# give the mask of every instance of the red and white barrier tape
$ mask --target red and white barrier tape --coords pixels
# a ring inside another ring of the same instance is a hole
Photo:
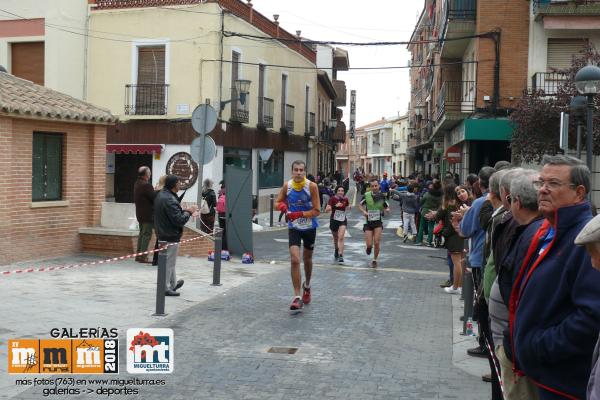
[[[18,274],[36,272],[44,272],[58,270],[70,269],[88,266],[104,264],[123,260],[135,257],[153,254],[176,244],[182,244],[194,241],[206,237],[212,237],[212,235],[204,234],[205,235],[198,236],[175,243],[170,243],[157,249],[154,249],[143,252],[130,254],[128,255],[97,261],[85,263],[59,266],[53,266],[37,268],[31,268],[0,271],[0,276],[5,276],[14,274]]]

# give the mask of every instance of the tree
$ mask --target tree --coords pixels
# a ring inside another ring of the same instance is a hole
[[[592,44],[588,44],[581,52],[573,56],[571,65],[568,69],[552,71],[565,74],[566,79],[560,83],[555,96],[548,96],[541,90],[526,90],[510,117],[514,128],[510,146],[514,157],[524,162],[539,162],[544,154],[557,154],[559,146],[560,112],[570,112],[569,107],[572,97],[578,95],[574,82],[575,75],[584,66],[590,64],[600,65],[600,54]],[[600,154],[600,116],[595,112],[594,117],[594,154]],[[571,148],[575,148],[576,138],[576,125],[575,118],[570,118],[569,135],[569,144]],[[600,95],[596,95],[594,100],[596,108],[600,103]],[[585,134],[582,138],[583,147],[585,144]]]

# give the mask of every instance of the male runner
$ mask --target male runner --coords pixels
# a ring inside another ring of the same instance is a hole
[[[336,189],[336,196],[331,197],[326,208],[326,212],[331,212],[330,223],[330,229],[332,233],[334,244],[334,260],[340,263],[344,263],[343,255],[344,245],[344,240],[347,224],[346,212],[350,207],[348,198],[345,195],[345,188],[339,185]]]
[[[369,182],[370,187],[370,191],[366,192],[359,205],[360,210],[366,218],[366,222],[363,227],[367,247],[366,254],[370,256],[374,241],[374,258],[371,263],[371,267],[376,268],[378,255],[380,250],[380,241],[383,229],[382,218],[384,212],[389,212],[389,206],[385,199],[384,195],[380,190],[380,185],[376,178],[372,178]]]
[[[304,161],[293,161],[292,166],[292,178],[282,186],[276,201],[276,208],[285,213],[289,230],[289,247],[291,259],[291,273],[295,296],[289,310],[300,310],[304,304],[309,304],[311,300],[311,291],[312,257],[318,224],[317,218],[320,213],[319,189],[317,185],[306,178],[306,165]],[[301,298],[300,293],[301,274],[300,267],[300,248],[303,242],[303,258],[305,274],[305,281],[302,286],[304,291]]]

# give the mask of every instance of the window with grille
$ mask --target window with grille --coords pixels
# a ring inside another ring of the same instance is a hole
[[[33,135],[32,160],[32,201],[49,201],[62,199],[62,164],[63,142],[63,134],[37,133],[36,131]]]

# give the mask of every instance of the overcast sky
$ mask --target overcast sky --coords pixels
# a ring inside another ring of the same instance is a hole
[[[301,0],[253,0],[254,8],[271,19],[274,14],[280,14],[279,21],[282,27],[294,35],[297,29],[302,31],[302,36],[314,40],[327,40],[351,42],[396,41],[409,40],[418,17],[422,10],[424,0]],[[346,82],[348,106],[344,110],[344,120],[348,126],[350,90],[357,90],[356,126],[361,126],[385,117],[401,115],[406,112],[410,98],[409,69],[393,70],[348,71],[339,73],[337,78]],[[410,57],[405,46],[365,47],[339,46],[349,51],[350,67],[399,66],[406,66]]]

